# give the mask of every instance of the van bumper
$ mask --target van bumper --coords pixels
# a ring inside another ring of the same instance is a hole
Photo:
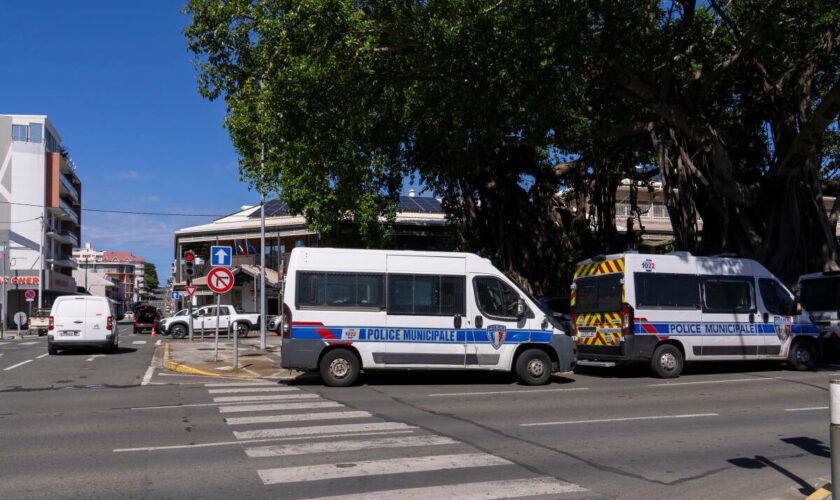
[[[552,372],[568,372],[573,371],[577,363],[578,355],[577,347],[572,337],[565,334],[555,334],[551,336],[550,344],[557,354],[558,362],[552,368]]]
[[[327,347],[324,341],[315,339],[291,339],[283,338],[281,348],[281,367],[290,369],[313,370],[318,368],[318,361],[323,350]]]
[[[626,335],[624,341],[615,346],[602,346],[578,344],[578,358],[582,360],[593,361],[649,361],[656,346],[659,342],[659,338],[655,335]]]
[[[53,335],[48,335],[48,345],[57,348],[74,348],[78,347],[82,348],[89,347],[105,347],[113,345],[114,339],[114,333],[106,335],[105,339],[83,339],[75,340],[67,339],[55,340]]]

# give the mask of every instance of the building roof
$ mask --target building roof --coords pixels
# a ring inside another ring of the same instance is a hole
[[[118,252],[102,251],[102,262],[112,262],[116,259],[120,262],[145,262],[145,258],[140,258],[133,256],[131,252]]]
[[[399,212],[442,213],[441,201],[433,197],[400,196],[399,203]],[[286,216],[290,215],[287,205],[279,199],[273,199],[265,203],[265,213],[266,217],[277,216]],[[260,217],[259,205],[245,209],[251,211],[248,217],[253,218]]]

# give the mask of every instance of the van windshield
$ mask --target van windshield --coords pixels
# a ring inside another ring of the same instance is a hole
[[[622,285],[621,280],[624,274],[618,273],[597,276],[580,278],[576,279],[575,300],[574,313],[619,312],[622,307]]]
[[[803,307],[809,312],[835,310],[840,309],[840,276],[835,277],[831,277],[807,279],[802,281],[800,286],[801,302]]]

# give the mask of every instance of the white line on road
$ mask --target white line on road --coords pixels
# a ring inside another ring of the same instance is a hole
[[[743,382],[763,382],[777,380],[776,378],[762,377],[757,378],[753,377],[752,378],[721,380],[700,381],[688,382],[676,382],[652,384],[648,384],[649,387],[685,386],[686,385],[715,384]]]
[[[403,423],[389,422],[384,423],[360,424],[296,427],[268,429],[262,429],[247,431],[234,431],[234,436],[238,439],[253,439],[277,437],[300,436],[312,436],[320,434],[334,434],[338,433],[351,434],[357,432],[416,429],[417,428]]]
[[[413,447],[458,444],[459,442],[447,437],[432,435],[420,436],[390,437],[367,440],[354,440],[334,441],[253,447],[244,449],[249,457],[256,458],[327,453],[345,452],[374,449]]]
[[[16,364],[8,367],[3,370],[6,371],[7,371],[18,367],[26,364],[33,361],[34,360],[30,359]]]
[[[149,385],[150,382],[154,372],[154,368],[151,364],[147,369],[142,380],[141,385],[142,386]]]
[[[314,402],[265,404],[249,405],[219,406],[219,413],[231,413],[242,412],[263,411],[292,410],[303,409],[328,408],[344,407],[341,403],[330,401],[312,401]]]
[[[442,393],[428,394],[428,397],[462,396],[491,395],[503,394],[508,395],[513,395],[526,393],[549,392],[557,392],[580,391],[590,390],[587,388],[565,388],[563,389],[544,389],[522,390],[497,391],[485,392],[472,392],[450,393]]]
[[[244,402],[271,401],[293,399],[318,398],[321,396],[314,394],[302,393],[304,394],[265,395],[215,397],[213,400],[214,402],[221,403]]]
[[[144,345],[148,342],[144,340],[142,341],[134,341],[133,340],[132,345]]]
[[[26,341],[28,342],[23,342],[17,344],[19,345],[35,345],[40,343],[36,341]]]
[[[259,470],[258,474],[265,484],[274,484],[335,479],[339,478],[386,475],[478,467],[510,465],[509,461],[493,455],[482,453],[465,454],[430,456],[353,462],[349,463],[345,462],[336,464],[313,465]]]
[[[411,488],[383,491],[376,491],[327,497],[311,498],[307,500],[390,500],[396,498],[403,500],[427,500],[431,498],[457,498],[461,500],[486,500],[510,498],[515,498],[585,492],[587,490],[575,484],[563,482],[549,477],[535,478],[469,483],[428,487]]]
[[[250,379],[246,379],[240,382],[220,383],[207,383],[203,385],[206,387],[241,387],[264,386],[274,386],[279,385],[275,382],[255,381],[248,380]]]
[[[239,393],[271,392],[277,392],[300,391],[300,389],[296,387],[282,386],[277,386],[275,383],[273,387],[234,387],[214,389],[208,389],[208,394]]]
[[[826,410],[830,408],[827,406],[822,406],[820,407],[815,407],[797,408],[793,408],[785,409],[784,411],[788,412],[801,411],[809,411],[822,410]]]
[[[113,449],[113,453],[130,452],[161,451],[183,449],[238,445],[282,441],[292,441],[301,438],[295,437],[284,437],[282,438],[270,438],[262,439],[229,441],[197,444],[164,446],[154,447],[145,447],[118,449]],[[415,432],[412,430],[404,430],[400,431],[389,431],[361,433],[354,435],[357,436],[384,435],[392,435],[405,434]],[[346,434],[337,434],[333,435],[321,435],[316,437],[321,438],[346,437]]]
[[[94,361],[96,358],[105,356],[103,355],[105,354],[97,354],[90,357],[85,360],[87,362]]]
[[[49,353],[44,353],[44,354],[37,356],[36,359],[40,359],[45,357],[49,355]]]
[[[157,346],[162,345],[162,339],[160,339],[156,341],[155,345]]]
[[[217,406],[226,407],[229,403],[217,403],[207,403],[185,404],[166,405],[139,407],[131,407],[130,410],[144,410],[167,409],[186,407],[208,407]],[[303,395],[289,395],[288,398],[300,399],[305,398],[307,399],[312,398],[319,398],[319,396],[314,394],[307,394]],[[163,375],[161,372],[156,375]]]
[[[230,425],[242,425],[270,423],[322,420],[348,419],[357,418],[371,418],[372,414],[366,411],[340,411],[336,412],[306,413],[302,414],[276,415],[245,417],[236,417],[226,418],[225,421]]]
[[[707,413],[704,414],[665,415],[621,418],[605,419],[594,419],[570,421],[545,422],[520,424],[520,426],[543,426],[556,425],[579,424],[602,423],[607,422],[630,421],[646,420],[667,419],[696,418],[716,416],[720,415],[716,413]]]

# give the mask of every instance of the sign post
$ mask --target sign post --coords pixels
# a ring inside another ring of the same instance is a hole
[[[198,287],[191,285],[191,279],[187,277],[187,286],[185,286],[185,290],[189,296],[188,303],[188,312],[189,318],[188,322],[189,336],[189,341],[192,342],[193,340],[193,328],[192,305],[192,298],[194,294]]]
[[[221,267],[215,267],[208,273],[207,280],[208,287],[216,294],[216,310],[217,314],[216,319],[216,324],[214,354],[214,360],[218,362],[219,323],[220,309],[220,300],[221,294],[228,292],[233,287],[234,281],[233,274],[227,268]],[[238,369],[238,337],[234,330],[234,370]],[[227,327],[231,328],[232,324]]]

